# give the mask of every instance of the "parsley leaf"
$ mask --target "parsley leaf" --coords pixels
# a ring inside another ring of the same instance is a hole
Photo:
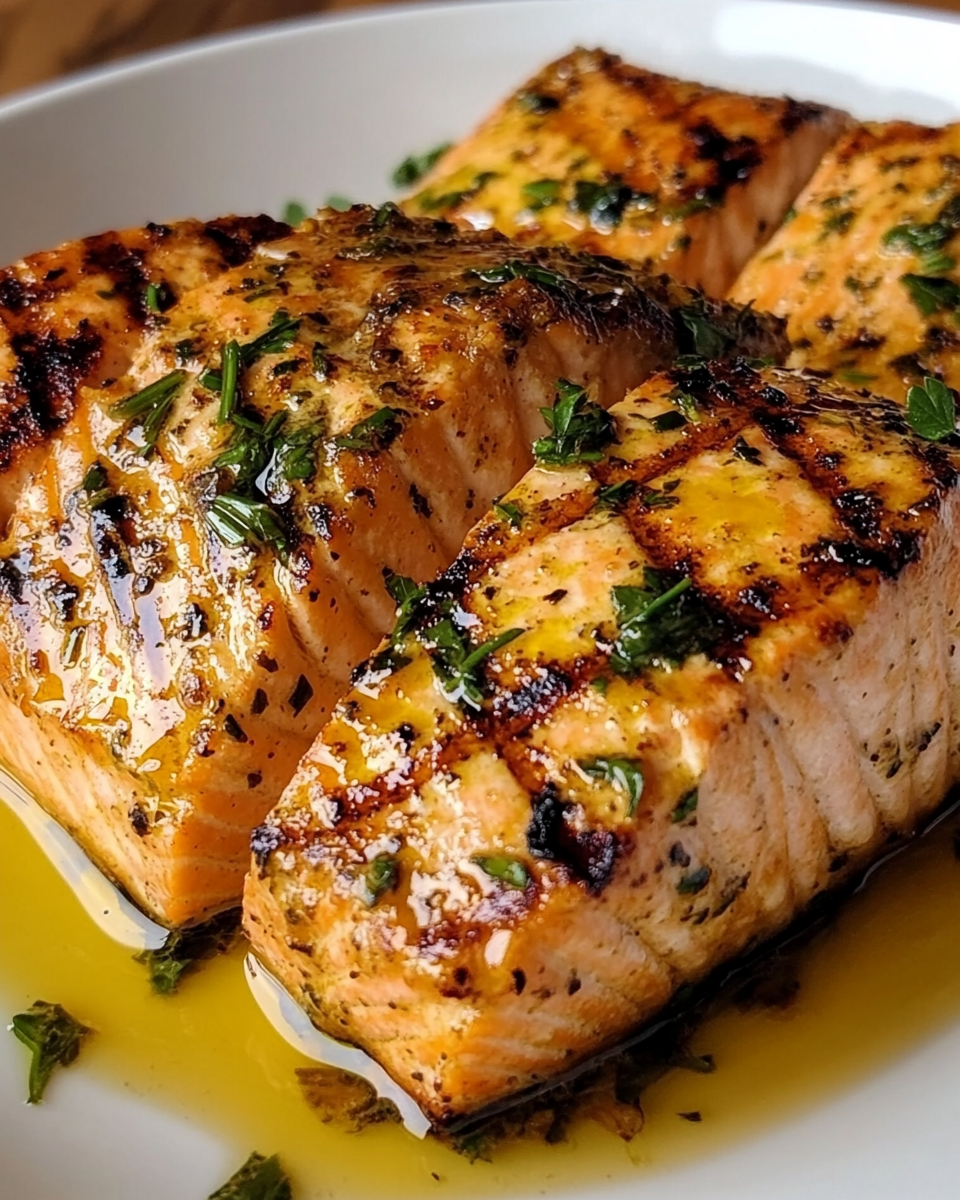
[[[627,503],[637,493],[638,485],[634,480],[625,480],[618,483],[604,486],[598,489],[595,499],[596,505],[602,508],[615,509]]]
[[[531,263],[520,260],[511,260],[488,268],[471,269],[466,272],[466,276],[477,278],[484,282],[498,285],[514,280],[528,280],[546,289],[568,294],[574,289],[570,280],[561,274],[535,263]]]
[[[489,876],[505,883],[508,887],[519,890],[525,889],[530,881],[530,875],[526,868],[520,861],[506,856],[498,855],[491,856],[473,855],[470,860],[477,865]]]
[[[601,756],[585,760],[578,760],[578,766],[590,777],[611,783],[624,793],[628,800],[627,815],[634,815],[642,793],[644,781],[640,761],[621,757],[605,757]]]
[[[368,864],[363,876],[364,888],[364,902],[370,907],[375,906],[384,895],[395,888],[398,880],[399,866],[397,860],[390,855],[380,854]]]
[[[285,223],[292,226],[297,226],[303,222],[308,214],[306,206],[301,202],[297,200],[289,200],[284,207],[281,220]]]
[[[232,340],[223,345],[220,378],[220,402],[217,418],[217,424],[223,424],[233,416],[237,398],[237,387],[240,364],[240,347],[236,340]]]
[[[500,519],[509,523],[512,528],[518,528],[521,526],[524,514],[522,509],[515,503],[507,501],[495,500],[493,503],[493,511]]]
[[[956,429],[956,410],[955,393],[941,381],[932,377],[926,377],[922,386],[912,386],[907,392],[907,415],[909,424],[918,435],[928,440],[939,441],[951,435]]]
[[[561,186],[560,180],[546,178],[524,184],[521,189],[526,208],[532,211],[538,211],[557,203],[560,196]]]
[[[703,304],[681,307],[678,312],[682,327],[679,331],[681,335],[681,353],[686,356],[692,355],[705,359],[714,359],[722,357],[731,347],[736,339],[732,333],[718,325],[706,315]]]
[[[140,418],[143,437],[143,451],[148,452],[153,450],[176,398],[186,382],[187,372],[179,368],[112,406],[111,411],[114,416],[127,420]]]
[[[451,143],[445,142],[420,155],[409,155],[391,172],[391,180],[394,187],[401,189],[410,187],[418,182],[422,178],[429,173],[442,156],[451,148]]]
[[[694,813],[697,809],[699,797],[697,787],[685,792],[671,813],[671,822],[675,824],[681,823]]]
[[[612,229],[621,223],[625,209],[634,197],[633,191],[617,176],[605,181],[578,180],[575,184],[574,196],[570,205],[572,210],[587,216],[594,226],[601,229]]]
[[[285,558],[288,545],[287,534],[281,520],[269,504],[237,493],[228,491],[217,495],[206,508],[205,517],[212,530],[225,545],[235,548],[244,545],[254,548],[270,546],[281,559]]]
[[[916,255],[920,260],[924,274],[934,274],[952,269],[956,264],[954,259],[943,252],[943,248],[960,228],[960,196],[956,196],[947,201],[933,221],[928,223],[908,222],[898,224],[885,233],[882,240],[885,246]]]
[[[677,885],[676,891],[682,895],[691,895],[699,893],[707,886],[712,874],[711,869],[705,865],[683,875]]]
[[[900,282],[906,289],[914,305],[923,316],[931,316],[940,311],[957,312],[960,308],[960,285],[948,279],[909,273],[900,276]]]
[[[688,656],[706,650],[718,640],[721,629],[702,600],[690,591],[692,581],[688,576],[669,586],[663,573],[650,568],[644,568],[644,587],[622,585],[613,587],[613,597],[618,623],[618,634],[611,651],[611,665],[618,674],[631,676],[650,666],[665,668],[678,665]]]
[[[385,449],[395,440],[402,430],[402,419],[406,414],[402,411],[385,406],[357,423],[345,434],[337,436],[333,439],[333,444],[339,449],[373,452]]]
[[[28,1104],[40,1103],[56,1066],[68,1066],[77,1058],[83,1039],[92,1031],[78,1021],[59,1004],[37,1000],[27,1011],[15,1015],[10,1026],[11,1031],[32,1053],[28,1084]]]
[[[230,949],[237,939],[239,927],[238,910],[234,909],[193,928],[171,931],[160,948],[144,951],[134,957],[135,961],[148,967],[150,985],[154,992],[161,995],[170,995],[176,992],[182,976],[196,969],[200,962]]]
[[[423,640],[431,654],[434,670],[443,685],[443,693],[450,701],[463,703],[479,711],[483,699],[481,665],[487,657],[525,632],[521,627],[507,630],[471,649],[464,630],[447,616],[423,633]]]
[[[266,1157],[254,1151],[243,1165],[228,1181],[209,1196],[207,1200],[292,1200],[292,1190],[291,1185],[281,1166],[277,1155]]]
[[[398,606],[397,619],[391,638],[393,644],[397,646],[409,631],[417,616],[420,603],[427,594],[427,585],[418,585],[411,578],[388,571],[384,575],[385,588]]]
[[[603,449],[616,439],[616,425],[613,417],[596,403],[588,399],[585,389],[565,379],[559,379],[554,407],[539,409],[552,433],[536,440],[533,446],[534,455],[538,462],[549,465],[567,465],[583,462],[596,462],[603,458]]]

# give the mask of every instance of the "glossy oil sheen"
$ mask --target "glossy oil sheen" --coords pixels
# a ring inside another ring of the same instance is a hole
[[[59,1002],[98,1032],[73,1070],[90,1071],[208,1127],[244,1156],[252,1148],[279,1153],[297,1184],[297,1200],[313,1196],[413,1198],[431,1193],[462,1197],[533,1194],[559,1187],[589,1189],[604,1180],[649,1177],[650,1173],[728,1147],[854,1084],[960,1017],[960,963],[956,951],[956,915],[960,908],[960,870],[952,840],[959,823],[954,816],[880,870],[800,958],[800,992],[787,1010],[725,1010],[705,1023],[694,1039],[694,1051],[713,1054],[718,1070],[708,1077],[675,1070],[650,1089],[645,1099],[646,1130],[628,1146],[591,1124],[574,1125],[568,1142],[557,1146],[515,1145],[496,1152],[493,1163],[470,1163],[429,1140],[422,1143],[396,1127],[379,1127],[354,1136],[323,1125],[301,1100],[293,1069],[308,1062],[282,1041],[259,1012],[244,983],[241,947],[187,979],[176,997],[151,996],[143,966],[95,927],[11,811],[0,804],[0,1016],[4,1021],[38,997]],[[703,1121],[691,1124],[678,1113],[700,1111]],[[55,1080],[47,1102],[57,1102]]]

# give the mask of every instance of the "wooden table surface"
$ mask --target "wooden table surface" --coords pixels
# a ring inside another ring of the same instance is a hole
[[[0,0],[0,95],[76,70],[205,34],[283,18],[345,10],[369,5],[375,0]],[[926,6],[960,12],[960,0],[926,0]]]

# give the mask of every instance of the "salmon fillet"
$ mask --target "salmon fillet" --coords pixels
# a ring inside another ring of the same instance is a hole
[[[766,240],[846,122],[846,115],[820,105],[744,95],[671,78],[629,65],[604,51],[578,49],[546,67],[499,106],[474,133],[443,155],[404,206],[413,215],[442,215],[472,229],[494,227],[524,241],[565,243],[581,249],[636,261],[723,296],[748,257]]]
[[[960,271],[957,266],[960,224],[960,123],[934,129],[899,121],[861,125],[847,132],[825,156],[786,222],[748,263],[730,291],[732,297],[786,317],[793,348],[790,365],[832,371],[840,381],[867,386],[870,391],[902,400],[910,387],[929,375],[960,387]]]
[[[48,260],[9,273],[4,303],[8,384],[2,429],[10,512],[0,547],[0,758],[141,906],[169,926],[193,922],[239,902],[251,831],[276,801],[348,678],[392,622],[393,603],[383,583],[385,569],[427,579],[451,562],[470,523],[525,471],[558,375],[594,383],[605,404],[706,335],[753,354],[783,351],[778,322],[713,302],[672,283],[557,251],[520,252],[495,233],[458,233],[451,225],[409,221],[391,206],[320,216],[291,236],[246,248],[241,265],[206,269],[210,226],[171,235],[188,261],[182,271],[149,232],[118,239],[127,248],[149,244],[152,314],[128,315],[143,299],[142,278],[118,299],[101,298],[101,280],[67,274],[71,287],[32,298],[28,285]],[[67,267],[88,252],[69,246],[49,260]]]
[[[453,566],[427,589],[393,585],[402,602],[395,632],[365,665],[253,843],[255,858],[245,893],[245,927],[256,954],[324,1031],[370,1052],[439,1125],[467,1116],[582,1063],[650,1018],[684,985],[782,929],[820,893],[846,880],[929,814],[960,775],[960,694],[957,451],[913,436],[900,408],[778,369],[755,371],[742,364],[677,370],[656,376],[615,406],[599,461],[543,459],[472,532]]]

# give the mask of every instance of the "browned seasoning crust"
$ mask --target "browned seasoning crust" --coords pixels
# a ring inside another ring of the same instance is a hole
[[[827,107],[785,98],[754,97],[664,76],[629,64],[601,50],[578,49],[548,65],[499,106],[475,132],[446,153],[404,206],[416,215],[442,215],[473,229],[493,226],[524,241],[557,243],[637,261],[722,296],[750,254],[763,244],[846,121],[845,115]]]
[[[848,131],[826,155],[783,226],[749,262],[731,290],[731,297],[786,316],[793,349],[789,364],[831,371],[841,380],[899,400],[926,376],[941,378],[952,387],[960,387],[960,272],[957,265],[960,245],[960,123],[933,128],[899,121],[859,125]]]
[[[251,830],[277,798],[350,674],[390,623],[393,605],[383,586],[384,568],[427,579],[451,562],[470,523],[525,471],[558,375],[589,381],[606,405],[691,344],[690,318],[722,329],[728,349],[782,354],[780,322],[704,299],[672,282],[559,250],[519,250],[495,233],[461,233],[448,224],[408,220],[392,207],[323,213],[293,234],[272,222],[225,221],[135,232],[71,245],[5,274],[7,504],[11,511],[0,546],[0,757],[142,906],[170,925],[191,922],[238,901]],[[118,415],[115,404],[162,380],[174,381],[150,448],[145,448],[147,417]],[[231,402],[224,401],[225,346],[233,341],[242,355]]]
[[[255,950],[322,1028],[371,1052],[439,1124],[455,1120],[581,1062],[654,1014],[678,988],[782,928],[817,895],[869,863],[892,834],[910,832],[960,776],[958,681],[957,445],[934,446],[913,436],[896,404],[822,386],[813,378],[740,364],[658,375],[614,408],[617,438],[598,463],[535,468],[471,534],[459,558],[406,617],[408,632],[368,661],[255,840],[244,917]],[[672,584],[687,588],[660,634],[659,657],[626,667],[622,603],[634,588],[661,594]],[[471,647],[520,629],[482,663],[480,707],[450,698],[438,621],[447,614]]]

